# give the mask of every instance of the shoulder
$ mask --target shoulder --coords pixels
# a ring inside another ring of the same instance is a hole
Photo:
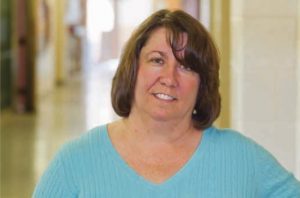
[[[256,158],[259,160],[259,158],[273,158],[272,154],[261,145],[256,142],[256,141],[242,133],[236,130],[227,128],[225,129],[221,129],[213,127],[212,128],[209,135],[212,142],[216,144],[224,145],[225,146],[239,148],[238,151],[241,152],[241,149],[246,149],[250,150],[254,153]]]
[[[208,139],[215,149],[229,152],[233,156],[239,156],[245,159],[248,159],[250,164],[257,165],[264,165],[261,163],[277,163],[276,160],[271,153],[264,148],[251,138],[234,129],[222,129],[214,127],[211,127],[207,132]]]
[[[80,181],[82,181],[86,174],[91,169],[90,165],[95,157],[95,149],[101,149],[102,144],[106,130],[105,126],[100,126],[86,132],[79,137],[64,144],[59,150],[51,161],[47,168],[43,174],[35,190],[34,197],[73,197],[77,194]]]
[[[106,130],[106,125],[102,125],[91,129],[84,133],[80,136],[74,139],[69,141],[62,145],[57,154],[58,159],[59,158],[64,160],[62,161],[70,161],[68,160],[75,161],[79,161],[83,160],[93,154],[95,150],[101,150],[101,147],[104,147],[105,137],[107,129]]]
[[[249,169],[253,170],[251,174],[252,179],[254,179],[257,186],[258,192],[265,197],[298,197],[300,194],[300,183],[295,178],[293,174],[284,168],[272,154],[262,146],[257,143],[252,139],[241,133],[235,130],[229,129],[219,129],[212,126],[208,131],[208,138],[215,149],[216,152],[220,151],[223,155],[230,154],[226,157],[231,159],[235,163],[234,161],[239,162],[238,166],[236,170],[242,169],[241,163],[245,165],[245,172],[249,172]],[[292,196],[285,196],[290,195]]]
[[[99,160],[103,160],[104,156],[106,156],[107,145],[106,140],[106,127],[104,124],[103,126],[99,126],[87,131],[77,138],[74,139],[67,142],[59,149],[51,163],[51,164],[56,163],[60,164],[60,166],[66,178],[68,178],[73,181],[72,183],[77,183],[83,179],[87,174],[93,174],[89,171],[94,169],[94,164],[96,159]]]
[[[222,129],[214,127],[212,127],[206,130],[208,138],[212,143],[220,145],[229,146],[229,145],[234,146],[248,146],[252,147],[258,144],[250,138],[246,136],[240,132],[233,129],[229,129],[229,128]]]

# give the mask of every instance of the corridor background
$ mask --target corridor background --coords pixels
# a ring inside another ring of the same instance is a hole
[[[300,179],[300,0],[100,0],[1,0],[1,96],[0,132],[1,148],[1,198],[30,197],[37,181],[58,149],[66,142],[79,136],[95,126],[109,122],[119,118],[112,110],[110,99],[111,80],[117,66],[122,47],[136,25],[152,12],[161,8],[180,9],[185,10],[200,20],[212,34],[219,48],[221,61],[221,77],[222,113],[215,125],[222,127],[231,127],[252,138],[270,151],[283,165]]]

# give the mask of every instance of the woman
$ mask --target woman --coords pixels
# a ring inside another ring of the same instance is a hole
[[[300,183],[289,173],[264,149],[249,139],[229,129],[225,130],[218,129],[212,126],[220,111],[219,76],[219,63],[217,51],[213,42],[206,30],[198,21],[182,11],[176,11],[160,10],[152,15],[141,24],[131,37],[126,45],[113,81],[112,92],[112,103],[115,111],[123,119],[93,129],[78,139],[64,146],[52,162],[35,189],[34,197],[179,197],[219,197],[242,198],[247,197],[300,197]]]

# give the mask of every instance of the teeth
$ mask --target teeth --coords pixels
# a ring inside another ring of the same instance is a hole
[[[175,100],[176,98],[165,94],[159,93],[157,94],[155,94],[155,96],[163,100]]]

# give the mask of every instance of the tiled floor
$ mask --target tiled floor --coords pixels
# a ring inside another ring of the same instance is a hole
[[[61,145],[65,142],[83,133],[88,129],[100,124],[103,124],[117,118],[112,110],[110,102],[110,94],[111,80],[116,67],[117,62],[113,60],[96,66],[92,66],[88,73],[84,74],[78,74],[71,79],[66,85],[59,87],[47,96],[39,99],[38,106],[38,111],[34,114],[17,114],[7,110],[1,113],[1,198],[16,198],[31,197],[35,184],[51,159]]]

